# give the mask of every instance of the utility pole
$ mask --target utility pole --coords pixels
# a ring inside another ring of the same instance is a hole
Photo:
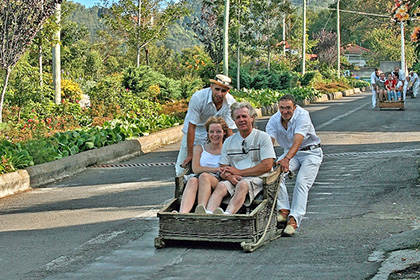
[[[340,71],[341,67],[340,63],[341,57],[341,52],[340,45],[341,47],[340,28],[340,11],[339,7],[340,3],[340,0],[337,0],[337,75],[339,79],[340,77]]]
[[[225,0],[224,22],[223,42],[223,74],[228,76],[228,37],[229,17],[229,0]]]
[[[239,0],[239,3],[237,11],[238,17],[238,31],[237,36],[238,40],[237,45],[237,89],[240,90],[240,34],[241,20],[240,22],[241,15],[240,11],[241,1]]]
[[[405,54],[405,50],[404,33],[404,22],[402,21],[400,22],[401,32],[401,65],[400,69],[406,74]]]
[[[55,104],[60,104],[61,102],[61,70],[60,47],[60,35],[61,29],[60,25],[61,17],[61,4],[57,4],[56,7],[56,20],[57,24],[59,27],[55,35],[56,43],[52,48],[52,61],[53,79],[53,83],[55,95],[54,100]]]
[[[282,33],[283,49],[283,55],[286,56],[286,15],[287,14],[283,13],[282,18],[282,30],[283,28],[282,32],[283,34]]]
[[[137,29],[138,27],[137,34],[137,52],[136,67],[139,68],[140,62],[140,38],[141,20],[141,9],[142,1],[140,0],[138,0],[138,6],[137,23]]]
[[[308,0],[303,0],[303,26],[302,49],[302,75],[304,75],[306,71],[306,62],[305,64],[306,56],[306,1]]]

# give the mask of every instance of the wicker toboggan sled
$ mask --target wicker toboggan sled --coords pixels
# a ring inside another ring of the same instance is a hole
[[[277,218],[275,207],[278,186],[283,175],[280,171],[280,168],[275,168],[268,176],[263,178],[263,182],[264,186],[262,195],[259,200],[257,197],[249,207],[242,207],[238,213],[233,215],[203,215],[192,213],[184,214],[172,213],[173,210],[179,210],[180,202],[185,185],[183,175],[175,179],[175,197],[157,213],[159,220],[159,235],[155,239],[155,248],[161,248],[165,247],[165,241],[173,240],[182,241],[219,242],[240,243],[244,251],[251,252],[268,242],[276,238],[280,237],[282,231],[277,229]]]

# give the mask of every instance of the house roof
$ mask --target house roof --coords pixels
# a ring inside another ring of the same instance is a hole
[[[360,55],[366,52],[370,51],[371,50],[362,47],[355,44],[348,44],[345,46],[341,47],[341,52],[345,54],[353,54]]]

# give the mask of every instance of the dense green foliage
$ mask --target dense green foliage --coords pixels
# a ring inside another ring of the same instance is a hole
[[[181,123],[186,112],[188,101],[194,92],[209,85],[209,81],[221,67],[221,34],[223,19],[223,1],[185,1],[186,7],[190,8],[190,15],[179,18],[186,11],[173,9],[173,14],[166,15],[159,9],[152,9],[157,2],[143,0],[141,28],[135,27],[136,17],[126,12],[128,7],[135,10],[137,1],[117,0],[119,7],[109,10],[104,1],[100,1],[98,6],[88,9],[69,1],[63,2],[61,42],[62,72],[62,104],[55,104],[52,81],[52,59],[50,49],[53,42],[52,33],[57,27],[53,20],[48,21],[30,49],[17,64],[10,77],[9,86],[5,95],[4,120],[0,125],[0,173],[5,173],[28,166],[54,160],[80,152],[101,147],[164,129]],[[334,54],[335,22],[333,11],[317,8],[328,4],[324,1],[311,1],[308,17],[308,52],[314,51],[319,56],[328,56],[326,60],[308,61],[306,71],[302,76],[300,53],[302,33],[301,2],[291,1],[292,6],[282,1],[254,1],[231,2],[229,49],[229,75],[232,79],[232,85],[241,89],[231,91],[238,101],[247,100],[257,107],[273,105],[282,94],[293,94],[299,102],[326,93],[339,91],[354,87],[366,87],[369,83],[351,78],[337,79]],[[372,66],[382,59],[398,59],[398,37],[385,39],[389,24],[381,19],[371,24],[371,33],[362,29],[356,19],[366,23],[369,19],[343,14],[342,44],[364,41],[364,47],[372,48],[370,59]],[[366,2],[366,11],[377,12],[376,2],[356,0],[353,8],[360,7]],[[282,42],[281,14],[286,13],[286,42]],[[321,38],[328,39],[328,52],[322,53]],[[406,53],[409,63],[413,62],[412,49],[409,45]],[[167,15],[171,20],[166,20],[161,33],[158,26]],[[237,78],[237,57],[239,49],[240,74]],[[356,67],[342,62],[342,69],[352,69]],[[350,2],[342,0],[344,8],[350,8]],[[139,51],[140,67],[136,66],[137,50]],[[282,44],[287,44],[287,51],[284,56]],[[136,42],[144,43],[140,49]],[[320,32],[324,29],[332,32]],[[397,31],[394,25],[391,30]]]
[[[164,115],[160,115],[153,117],[136,118],[135,114],[130,117],[122,119],[117,119],[106,123],[101,127],[96,127],[88,129],[79,129],[63,132],[56,133],[53,137],[36,139],[14,144],[7,140],[0,141],[0,154],[1,158],[0,165],[0,174],[2,174],[20,169],[36,164],[40,164],[48,162],[89,150],[94,149],[113,144],[135,137],[146,135],[152,132],[177,125],[179,120],[175,117],[171,117]]]
[[[282,95],[289,94],[293,95],[297,101],[301,101],[315,97],[321,96],[318,90],[311,88],[290,88],[282,90],[264,89],[259,90],[251,89],[249,90],[245,89],[238,91],[233,91],[232,93],[235,98],[239,101],[248,101],[254,106],[258,108],[275,104]]]

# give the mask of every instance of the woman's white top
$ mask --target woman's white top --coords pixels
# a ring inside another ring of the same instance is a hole
[[[200,164],[201,166],[210,167],[220,167],[219,161],[220,155],[215,155],[210,153],[205,150],[204,145],[201,145],[203,150],[203,151],[201,154],[200,160]]]

